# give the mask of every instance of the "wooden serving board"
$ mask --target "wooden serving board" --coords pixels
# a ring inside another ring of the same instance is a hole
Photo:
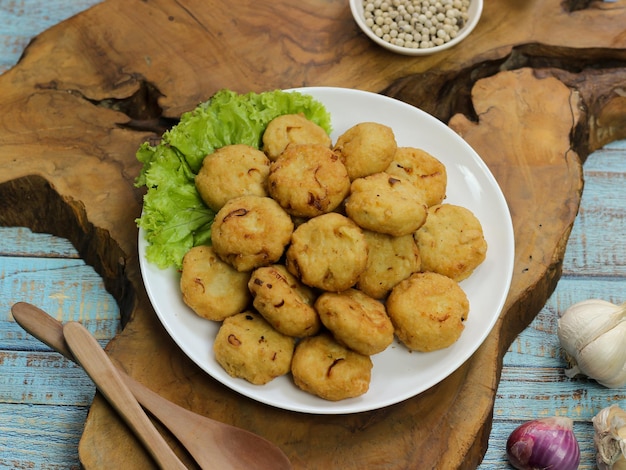
[[[626,135],[626,1],[487,0],[479,26],[462,45],[434,56],[416,58],[394,55],[371,43],[354,25],[346,0],[266,0],[229,2],[213,0],[109,0],[33,39],[17,67],[0,76],[0,225],[21,226],[69,238],[89,265],[93,265],[120,304],[125,328],[108,346],[108,353],[133,376],[166,397],[194,411],[252,430],[279,444],[297,468],[425,468],[476,468],[486,450],[502,357],[513,339],[536,315],[558,282],[566,242],[578,209],[583,185],[581,163],[591,151]],[[316,416],[277,410],[244,398],[215,382],[187,359],[165,333],[146,298],[138,266],[136,218],[141,212],[142,192],[132,185],[140,169],[134,152],[145,139],[157,139],[161,131],[222,87],[244,92],[303,86],[340,86],[384,93],[422,108],[449,124],[477,150],[497,178],[512,211],[516,240],[516,265],[510,293],[504,310],[489,338],[468,362],[440,384],[410,400],[376,411],[340,416]],[[87,469],[150,467],[152,462],[98,394],[89,413],[80,447],[80,459]]]

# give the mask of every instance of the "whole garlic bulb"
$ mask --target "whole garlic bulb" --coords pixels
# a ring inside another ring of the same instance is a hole
[[[571,368],[564,371],[569,378],[582,374],[594,379],[599,383],[609,388],[619,388],[626,384],[626,303],[618,305],[599,299],[590,299],[572,305],[562,313],[558,321],[557,333],[561,345],[567,355]]]
[[[597,452],[596,458],[598,469],[603,470],[626,470],[626,412],[616,405],[613,405],[603,409],[592,419],[594,430],[594,442]]]

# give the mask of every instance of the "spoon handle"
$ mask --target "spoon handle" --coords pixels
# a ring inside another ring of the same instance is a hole
[[[124,419],[140,440],[157,463],[163,469],[186,469],[167,443],[156,429],[120,376],[116,368],[95,338],[79,322],[69,322],[63,326],[63,333],[67,344],[74,357],[92,379],[100,391]]]

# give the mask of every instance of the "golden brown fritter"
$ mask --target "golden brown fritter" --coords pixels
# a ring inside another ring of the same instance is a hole
[[[395,137],[392,129],[382,124],[373,122],[362,122],[349,129],[338,138],[333,148],[340,157],[346,167],[351,180],[384,171],[390,164],[397,148]]]
[[[251,312],[244,312],[225,319],[218,332],[213,344],[213,348],[216,360],[230,376],[244,379],[254,384],[260,385],[265,384],[279,376],[287,374],[290,370],[295,344],[294,338],[279,333],[268,324],[259,313]]]
[[[227,317],[243,311],[247,308],[251,300],[251,296],[246,287],[250,277],[249,273],[239,272],[219,258],[210,246],[197,246],[188,251],[183,259],[180,283],[183,301],[198,315],[209,320],[220,321]]]
[[[446,276],[430,272],[414,274],[394,287],[386,302],[387,312],[395,328],[395,332],[399,340],[411,350],[427,352],[445,348],[457,341],[464,329],[464,321],[468,318],[469,308],[469,302],[465,293],[457,283]]]
[[[386,312],[384,304],[355,289],[348,289],[338,293],[332,293],[326,292],[320,295],[316,301],[315,306],[325,327],[329,330],[338,342],[363,355],[372,355],[382,352],[394,341],[394,328]]]
[[[315,123],[309,120],[302,114],[289,114],[276,117],[268,124],[262,138],[263,144],[263,150],[271,161],[276,160],[289,144],[319,144],[329,148],[332,144],[331,139],[324,129]]]
[[[414,273],[420,271],[421,265],[419,251],[412,234],[396,237],[376,232],[365,230],[364,234],[369,249],[367,265],[365,270],[360,276],[356,286],[360,290],[372,297],[378,299],[384,299],[394,286]]]
[[[395,236],[403,236],[414,232],[426,221],[427,209],[423,193],[406,180],[395,177],[383,172],[354,180],[351,185],[350,195],[345,204],[345,209],[348,216],[361,227],[365,229]]]
[[[406,178],[413,183],[416,187],[424,192],[426,205],[431,206],[442,203],[446,196],[447,182],[447,172],[444,164],[429,153],[421,149],[410,147],[398,147],[394,155],[393,160],[385,172],[394,176]]]
[[[293,229],[293,223],[290,216],[282,209],[278,203],[269,197],[249,196],[242,196],[228,201],[216,215],[212,226],[211,237],[213,248],[220,258],[233,266],[239,271],[249,271],[257,267],[271,265],[280,259],[286,246],[289,242]]]
[[[268,192],[289,214],[299,217],[312,217],[335,210],[342,202],[350,190],[350,181],[345,167],[338,157],[328,148],[318,144],[290,144],[277,160],[271,164],[268,179]]]
[[[422,270],[437,272],[447,276],[459,282],[468,277],[486,259],[487,245],[480,222],[470,210],[461,206],[449,204],[443,204],[429,207],[427,222],[414,234],[422,259]]]
[[[266,185],[269,172],[270,161],[263,152],[250,146],[241,144],[236,144],[223,147],[208,155],[204,158],[202,166],[195,178],[195,185],[201,197],[208,207],[217,212],[227,201],[235,197],[246,195],[267,196]]]
[[[363,355],[353,351],[340,344],[329,334],[320,335],[306,338],[299,342],[294,353],[292,363],[292,375],[296,386],[305,391],[331,401],[336,401],[359,396],[367,392],[371,379],[372,362],[369,356]]]
[[[282,265],[273,265],[266,267],[261,267],[254,270],[248,283],[248,287],[254,298],[253,305],[274,328],[285,335],[296,337],[312,336],[319,331],[321,324],[319,317],[313,306],[315,295],[311,289],[301,283]]]
[[[287,260],[286,264],[289,271],[307,285],[328,291],[335,292],[344,290],[354,285],[366,267],[368,250],[363,232],[353,221],[342,215],[335,213],[329,213],[314,218],[302,224],[293,232],[291,243],[286,254]]]

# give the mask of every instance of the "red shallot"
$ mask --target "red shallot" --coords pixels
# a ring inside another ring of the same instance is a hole
[[[509,461],[517,470],[577,470],[580,459],[580,451],[578,443],[573,431],[573,421],[566,417],[550,417],[527,422],[521,425],[512,432],[507,441],[506,450]]]

